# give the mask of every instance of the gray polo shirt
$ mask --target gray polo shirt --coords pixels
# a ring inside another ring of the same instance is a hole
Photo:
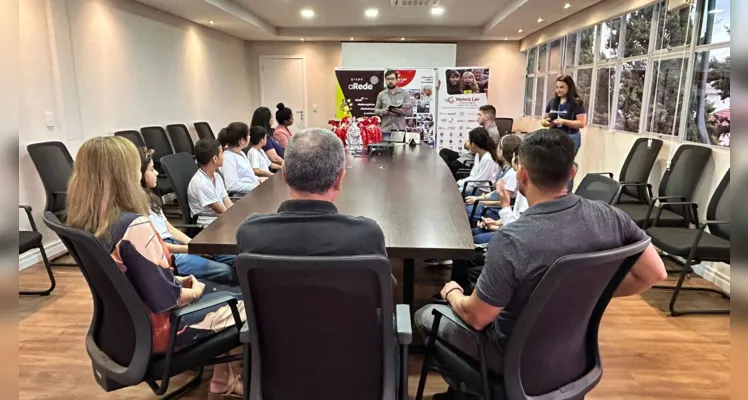
[[[526,210],[518,220],[496,232],[487,247],[486,262],[475,289],[479,298],[486,303],[495,307],[504,307],[495,321],[485,329],[505,349],[510,335],[519,316],[534,290],[552,263],[562,256],[613,249],[634,243],[646,238],[646,234],[622,211],[602,202],[587,200],[572,193],[554,200],[535,205]]]
[[[398,86],[392,94],[387,88],[378,94],[374,113],[382,118],[381,128],[383,132],[402,131],[406,131],[406,124],[405,117],[412,115],[412,106],[408,92]],[[400,109],[401,114],[395,115],[389,113],[385,114],[390,105],[395,106],[402,106]]]

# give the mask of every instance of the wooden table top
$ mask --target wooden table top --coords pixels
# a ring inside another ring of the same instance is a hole
[[[447,166],[434,150],[424,144],[415,147],[397,146],[393,156],[348,157],[347,170],[341,192],[335,204],[342,214],[364,216],[375,220],[383,230],[388,254],[392,258],[405,258],[472,259],[474,250],[472,236],[464,205],[458,188]],[[256,213],[275,213],[281,203],[289,198],[288,188],[279,173],[239,200],[233,206],[195,237],[189,244],[189,252],[195,254],[235,254],[237,249],[235,237],[238,227],[246,218]]]

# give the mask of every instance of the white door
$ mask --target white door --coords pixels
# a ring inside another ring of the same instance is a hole
[[[269,108],[274,116],[277,103],[282,103],[294,112],[294,123],[291,131],[297,131],[306,127],[306,92],[305,61],[303,56],[260,56],[260,85],[261,105]]]

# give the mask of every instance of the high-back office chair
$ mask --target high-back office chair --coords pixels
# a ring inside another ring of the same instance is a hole
[[[246,352],[251,348],[252,360],[245,360],[245,385],[249,385],[249,399],[256,400],[264,398],[341,400],[354,398],[360,400],[407,399],[407,352],[412,336],[409,305],[397,304],[397,316],[394,308],[390,261],[380,255],[336,257],[285,257],[244,253],[237,258],[237,268],[247,315],[247,324],[242,328],[241,339]],[[288,315],[293,315],[295,329],[289,329]]]
[[[468,326],[451,311],[434,310],[435,319],[429,337],[438,340],[429,340],[415,400],[421,400],[428,370],[434,357],[438,362],[439,368],[482,395],[482,400],[501,399],[580,399],[597,385],[603,375],[598,345],[598,330],[603,313],[618,286],[650,242],[648,238],[640,242],[620,248],[593,253],[564,256],[551,265],[522,311],[511,334],[505,353],[503,377],[488,371],[484,348],[489,344],[489,336]],[[444,343],[436,334],[442,318],[447,318],[474,336],[481,356],[478,362],[468,358]]]
[[[685,262],[677,283],[675,287],[663,286],[655,286],[660,289],[675,289],[668,305],[672,316],[676,316],[688,314],[730,314],[729,308],[725,309],[675,310],[675,304],[680,292],[685,291],[714,292],[724,297],[729,298],[724,292],[709,288],[682,287],[686,277],[693,272],[693,266],[705,261],[730,263],[730,171],[728,170],[712,196],[707,209],[706,221],[699,221],[696,202],[680,202],[674,203],[689,208],[694,219],[695,230],[688,227],[659,227],[657,215],[662,208],[658,208],[652,227],[646,230],[655,246],[670,255],[684,258]],[[664,204],[674,205],[672,202]]]
[[[513,126],[513,118],[506,118],[503,117],[499,118],[495,118],[495,122],[498,130],[501,136],[503,136],[512,132]]]
[[[651,138],[638,138],[634,143],[627,156],[620,171],[618,180],[622,183],[635,184],[646,184],[655,162],[663,144],[663,140]],[[627,186],[622,189],[622,193],[618,201],[619,203],[648,204],[651,199],[645,187],[641,186],[635,187]],[[614,174],[611,172],[598,173],[614,179]]]
[[[194,144],[187,128],[184,124],[173,124],[166,127],[167,131],[175,152],[177,153],[181,152],[185,152],[190,154],[194,154]]]
[[[43,246],[42,237],[38,230],[33,217],[31,207],[27,205],[20,205],[19,208],[24,209],[28,219],[32,231],[25,231],[19,230],[19,255],[20,255],[34,249],[39,249],[45,267],[50,281],[50,288],[43,290],[27,291],[23,290],[18,292],[21,295],[32,295],[47,296],[53,291],[56,285],[55,279],[52,271],[51,266]]]
[[[688,207],[680,205],[667,205],[668,202],[678,202],[691,201],[693,194],[711,154],[712,150],[708,147],[699,145],[683,144],[676,151],[671,161],[671,168],[666,170],[660,184],[657,198],[652,195],[652,186],[648,183],[622,183],[622,190],[629,188],[646,188],[650,199],[649,204],[619,204],[618,207],[628,214],[639,226],[645,229],[652,224],[653,218],[652,212],[656,204],[664,204],[665,206],[658,223],[659,226],[674,227],[688,226]]]
[[[145,141],[143,139],[139,131],[135,130],[124,130],[122,131],[118,131],[113,134],[117,136],[123,137],[127,139],[132,142],[135,146],[140,148],[142,147],[146,147]]]
[[[146,307],[135,289],[110,256],[110,249],[106,249],[103,244],[90,233],[62,225],[53,213],[44,212],[44,223],[56,233],[78,263],[91,292],[94,304],[93,317],[85,340],[87,352],[91,360],[96,382],[107,392],[138,384],[145,381],[157,395],[162,395],[167,391],[171,377],[189,370],[196,370],[196,376],[181,388],[164,398],[175,398],[198,386],[201,380],[203,366],[229,361],[218,357],[239,346],[238,329],[241,324],[235,298],[230,295],[211,297],[177,309],[171,312],[171,327],[169,343],[166,354],[152,354],[152,326]],[[228,328],[195,345],[176,351],[174,346],[178,321],[186,315],[223,303],[230,304],[237,326]]]
[[[196,224],[197,217],[201,215],[209,215],[207,214],[200,214],[191,216],[187,193],[190,181],[197,171],[198,167],[191,154],[185,153],[177,153],[163,157],[162,161],[162,165],[176,196],[181,212],[183,224],[174,226],[178,228],[185,228],[188,236],[193,237],[203,228]]]
[[[194,126],[200,140],[201,139],[208,138],[215,139],[215,136],[211,127],[207,122],[194,122]]]
[[[615,180],[599,174],[587,174],[580,183],[575,191],[575,194],[581,197],[591,200],[596,200],[604,202],[608,204],[615,204],[616,201],[620,194],[621,187],[621,183]]]
[[[63,222],[66,218],[66,201],[67,185],[69,180],[72,175],[73,163],[73,159],[65,145],[61,142],[57,141],[45,142],[35,143],[27,145],[27,150],[37,170],[46,194],[46,202],[44,210],[52,212]],[[54,261],[49,264],[52,266],[76,266],[76,263],[63,263]]]
[[[163,127],[158,126],[142,127],[141,132],[147,148],[153,149],[153,157],[154,167],[158,173],[156,192],[160,196],[174,192],[167,177],[165,175],[161,163],[161,158],[167,155],[175,154]]]

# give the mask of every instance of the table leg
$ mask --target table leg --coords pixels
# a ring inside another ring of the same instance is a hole
[[[414,259],[407,259],[403,259],[403,290],[402,295],[403,303],[410,306],[411,310],[413,310],[414,292],[414,274],[415,264]]]

